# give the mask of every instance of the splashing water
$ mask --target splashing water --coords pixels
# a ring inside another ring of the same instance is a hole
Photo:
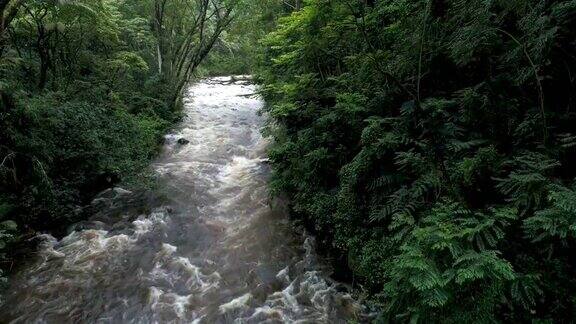
[[[257,89],[248,82],[225,78],[213,78],[197,84],[190,89],[185,101],[186,117],[179,132],[168,136],[164,153],[154,165],[161,182],[159,192],[168,198],[161,204],[134,199],[134,194],[117,188],[112,195],[94,200],[105,206],[87,222],[59,241],[45,234],[36,258],[12,279],[12,286],[4,304],[0,309],[0,322],[29,323],[65,323],[69,322],[128,323],[337,323],[356,318],[362,309],[342,287],[327,276],[327,268],[316,258],[313,238],[297,234],[282,208],[271,208],[266,184],[269,172],[265,162],[266,139],[259,133],[264,119],[257,114],[263,103],[257,96],[251,96]],[[130,200],[147,205],[129,209],[118,207]],[[185,145],[177,144],[181,137],[191,142]]]

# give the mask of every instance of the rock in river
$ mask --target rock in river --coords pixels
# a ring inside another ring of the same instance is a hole
[[[190,141],[184,138],[180,138],[178,141],[178,144],[183,145],[189,144],[190,142]]]

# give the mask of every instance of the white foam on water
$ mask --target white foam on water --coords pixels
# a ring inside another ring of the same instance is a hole
[[[287,266],[279,272],[278,273],[276,276],[277,279],[285,283],[289,283],[290,282],[290,278],[288,273],[289,269],[289,266]]]
[[[64,262],[62,268],[74,271],[82,271],[88,273],[97,271],[99,262],[101,262],[111,254],[131,247],[135,243],[135,239],[125,234],[113,235],[110,236],[108,231],[100,230],[85,230],[87,231],[74,232],[62,240],[59,244],[57,251],[65,255]]]
[[[132,222],[133,226],[134,226],[135,236],[139,237],[149,232],[156,226],[160,226],[165,227],[166,225],[166,215],[164,211],[157,211],[148,216],[141,215],[137,220]]]
[[[219,306],[219,310],[221,313],[225,313],[234,310],[247,307],[249,302],[252,300],[253,296],[251,293],[247,293],[245,294]]]
[[[173,293],[169,292],[165,292],[161,289],[153,286],[149,288],[148,303],[153,311],[164,311],[169,310],[176,316],[180,319],[185,319],[186,310],[191,304],[190,299],[191,301],[192,295],[183,296]]]

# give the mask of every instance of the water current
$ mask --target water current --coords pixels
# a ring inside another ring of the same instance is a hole
[[[74,226],[68,235],[60,240],[43,234],[38,252],[11,280],[11,286],[0,311],[0,322],[15,323],[345,323],[360,313],[360,308],[343,285],[330,279],[328,266],[317,257],[313,238],[293,226],[281,204],[270,199],[267,183],[270,171],[265,158],[268,141],[260,132],[265,120],[259,113],[264,102],[255,94],[257,87],[244,79],[226,78],[208,79],[191,86],[185,98],[185,119],[173,134],[167,136],[163,152],[152,166],[160,180],[156,194],[164,199],[145,199],[140,195],[118,188],[102,193],[92,204],[93,214],[90,220]]]

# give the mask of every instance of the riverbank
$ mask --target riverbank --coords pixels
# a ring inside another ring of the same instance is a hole
[[[270,163],[273,169],[271,189],[288,197],[294,216],[313,229],[319,239],[348,268],[371,300],[380,306],[382,322],[571,322],[576,315],[575,288],[576,214],[576,149],[575,78],[571,78],[576,48],[573,42],[576,7],[573,1],[523,1],[512,3],[473,1],[332,1],[308,0],[277,21],[278,25],[261,42],[263,49],[260,77],[267,109],[274,125],[268,130],[275,140],[270,150]]]

